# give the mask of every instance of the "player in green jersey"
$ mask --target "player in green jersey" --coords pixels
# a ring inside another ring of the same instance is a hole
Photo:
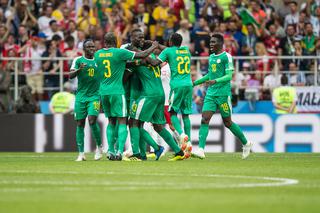
[[[209,62],[209,70],[207,75],[200,79],[195,81],[193,85],[199,85],[206,82],[210,85],[208,89],[206,94],[202,111],[202,117],[200,130],[199,135],[199,148],[198,152],[192,153],[192,156],[197,157],[204,159],[205,157],[204,151],[207,135],[208,135],[210,119],[217,109],[219,109],[221,115],[225,126],[240,140],[243,146],[243,151],[242,158],[244,159],[248,157],[253,144],[252,142],[248,142],[246,138],[238,125],[232,122],[231,117],[232,110],[231,101],[231,83],[232,75],[234,68],[231,55],[223,50],[223,46],[224,42],[223,35],[216,33],[211,36],[210,43],[210,51],[214,53],[210,55]]]
[[[110,32],[105,35],[104,38],[106,48],[101,49],[95,53],[95,58],[101,77],[100,92],[103,109],[106,117],[108,117],[109,122],[107,127],[108,153],[109,159],[114,160],[122,160],[122,156],[127,136],[127,128],[126,124],[127,120],[127,110],[125,97],[125,93],[123,85],[123,77],[127,61],[139,58],[145,58],[158,47],[158,43],[154,41],[150,48],[144,51],[136,53],[125,49],[116,48],[117,40],[114,34]],[[114,146],[114,137],[115,127],[117,120],[119,125],[118,130],[118,138],[117,138],[119,145],[118,153],[115,153]]]
[[[100,110],[100,102],[99,89],[100,83],[99,74],[97,71],[97,67],[93,58],[95,50],[95,46],[93,40],[87,40],[83,42],[84,52],[84,56],[78,57],[74,59],[72,65],[70,69],[70,79],[77,77],[78,81],[78,86],[76,94],[74,117],[77,122],[76,139],[79,152],[79,155],[76,161],[85,161],[84,148],[84,134],[85,120],[87,116],[88,118],[92,134],[96,142],[97,147],[94,159],[99,161],[102,157],[102,148],[100,131],[100,127],[96,121]]]
[[[172,124],[173,126],[180,135],[180,143],[183,147],[187,147],[191,152],[192,146],[190,141],[191,137],[191,125],[189,117],[189,114],[192,114],[192,91],[193,91],[190,71],[191,55],[188,47],[181,46],[182,40],[183,39],[181,35],[177,33],[173,33],[170,37],[169,42],[169,47],[165,48],[158,57],[157,63],[151,63],[154,65],[167,61],[169,65],[171,73],[170,85],[169,108],[168,110],[170,113]],[[184,128],[184,132],[182,129],[177,114],[177,113],[181,112],[183,120]]]

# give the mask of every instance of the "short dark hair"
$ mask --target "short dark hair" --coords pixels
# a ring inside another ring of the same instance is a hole
[[[215,33],[211,35],[212,38],[216,38],[220,44],[223,44],[224,42],[224,38],[222,34],[219,33]]]
[[[65,42],[68,42],[66,43],[71,42],[75,42],[75,38],[71,35],[65,37]]]
[[[52,20],[49,22],[49,26],[50,26],[55,23],[57,23],[57,21],[56,20]]]
[[[117,44],[117,39],[113,32],[109,32],[105,34],[104,39],[105,44],[109,45],[113,45],[116,46]]]
[[[281,85],[287,85],[288,83],[288,77],[284,74],[282,74],[281,79],[280,78]]]
[[[57,41],[61,41],[62,39],[60,35],[56,34],[53,35],[51,40]]]
[[[132,35],[132,34],[137,32],[142,33],[144,32],[139,28],[135,28],[131,30],[130,34]]]
[[[89,38],[89,39],[84,40],[83,45],[83,49],[88,42],[93,42],[93,40]]]
[[[182,37],[181,35],[177,33],[173,33],[170,37],[170,40],[174,46],[180,47],[182,43],[183,38]]]
[[[295,6],[299,6],[298,5],[296,1],[292,1],[288,4],[295,4]]]

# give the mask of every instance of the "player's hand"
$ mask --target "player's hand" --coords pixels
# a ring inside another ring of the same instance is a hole
[[[206,82],[210,85],[214,85],[216,82],[216,80],[210,80]]]
[[[157,41],[154,41],[152,44],[153,49],[154,48],[158,48],[159,44]]]

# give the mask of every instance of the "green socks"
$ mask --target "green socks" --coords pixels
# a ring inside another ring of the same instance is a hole
[[[128,132],[127,129],[127,125],[125,124],[119,124],[118,135],[118,140],[119,146],[118,153],[123,154],[124,148],[126,141]]]
[[[208,137],[209,125],[207,124],[201,124],[199,134],[199,148],[200,148],[204,149],[205,147],[206,141],[207,135]]]
[[[181,150],[180,148],[175,141],[170,133],[164,128],[159,133],[159,134],[164,140],[173,150],[176,154],[177,153]]]
[[[182,134],[182,130],[180,122],[177,116],[178,115],[171,115],[171,121],[173,126],[179,134],[180,135]]]
[[[108,148],[108,153],[115,154],[114,145],[115,135],[114,137],[115,133],[115,126],[111,124],[108,124],[107,129],[107,133],[106,131],[107,136]]]
[[[229,128],[232,133],[240,140],[243,145],[247,144],[247,140],[240,128],[237,124],[233,123],[232,124]]]
[[[158,150],[159,150],[159,148],[158,144],[157,144],[146,130],[142,128],[140,128],[140,136],[142,140],[152,147],[155,151]]]
[[[145,158],[146,156],[146,151],[147,153],[146,146],[146,140],[145,142],[144,138],[141,137],[139,141],[140,155],[140,156]]]
[[[77,126],[76,131],[76,139],[77,145],[79,152],[84,152],[84,127]]]
[[[183,119],[184,126],[184,130],[185,134],[189,137],[189,141],[191,141],[191,123],[189,117],[189,116],[185,117]]]
[[[139,150],[140,132],[140,129],[137,127],[131,127],[130,130],[130,134],[131,142],[132,150],[133,154],[138,154],[140,153]]]
[[[101,137],[100,128],[98,124],[99,123],[95,123],[91,125],[90,126],[93,137],[95,140],[97,146],[100,147],[102,143],[101,141]]]

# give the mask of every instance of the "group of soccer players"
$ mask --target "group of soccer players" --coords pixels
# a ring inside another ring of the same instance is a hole
[[[74,59],[70,71],[70,78],[78,77],[78,86],[75,105],[74,115],[77,122],[76,140],[79,152],[76,162],[86,160],[84,153],[84,129],[86,116],[88,118],[93,137],[96,141],[97,149],[95,155],[95,160],[101,159],[103,155],[103,148],[101,143],[100,128],[96,121],[100,110],[100,103],[108,122],[106,131],[108,146],[107,159],[118,161],[136,161],[147,160],[146,143],[154,149],[155,159],[158,160],[164,152],[164,147],[158,145],[144,128],[144,122],[152,123],[153,128],[163,139],[176,154],[169,161],[185,160],[191,156],[203,159],[205,158],[204,149],[209,129],[209,122],[214,112],[219,109],[225,125],[243,144],[243,159],[247,158],[250,153],[252,142],[248,142],[238,125],[231,121],[231,81],[233,70],[232,57],[227,53],[223,51],[223,36],[219,34],[212,34],[210,42],[210,49],[212,53],[209,59],[209,67],[208,74],[192,83],[190,72],[191,55],[188,48],[181,46],[182,36],[176,33],[171,34],[169,41],[169,48],[152,41],[145,41],[143,32],[135,28],[131,33],[131,42],[117,49],[117,39],[113,33],[108,33],[104,36],[105,48],[95,51],[95,46],[93,40],[87,40],[83,43],[84,55]],[[189,117],[192,112],[192,92],[193,86],[205,83],[209,85],[204,102],[202,118],[199,136],[199,150],[191,153],[192,147],[190,140],[191,125]],[[165,116],[165,95],[162,84],[160,64],[168,62],[171,71],[169,105],[168,109],[173,127],[178,134],[176,140],[170,132],[164,127],[166,123]],[[123,155],[129,127],[132,155],[128,156]],[[183,130],[177,116],[178,112],[182,114],[183,122]]]

